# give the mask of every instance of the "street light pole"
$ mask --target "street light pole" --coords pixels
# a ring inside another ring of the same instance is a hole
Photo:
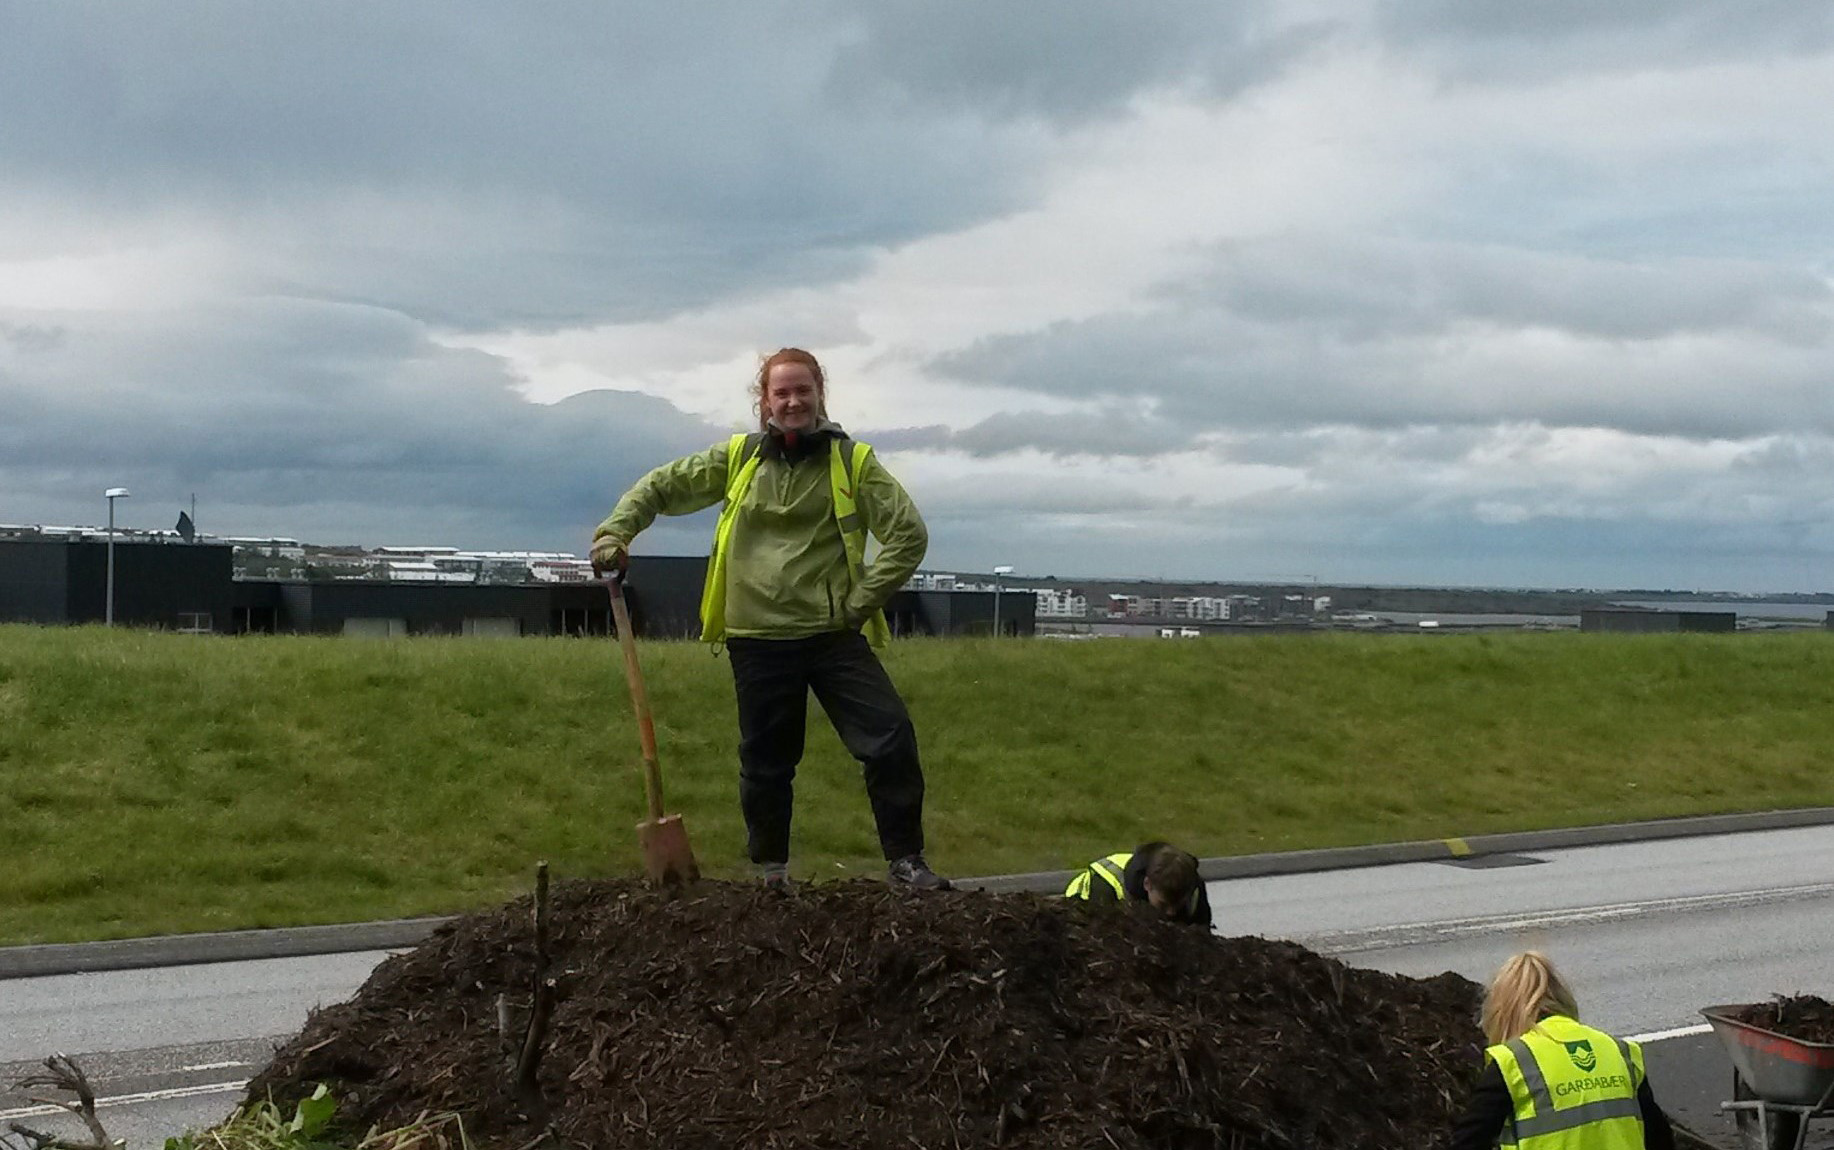
[[[995,637],[999,637],[1001,633],[1000,626],[1000,599],[1003,583],[1003,577],[1012,573],[1014,569],[1011,565],[999,565],[992,568],[996,579],[993,623],[993,632]]]
[[[115,542],[115,499],[130,497],[130,492],[125,487],[116,487],[105,490],[109,511],[107,542],[107,562],[105,620],[107,626],[112,626],[114,622]]]

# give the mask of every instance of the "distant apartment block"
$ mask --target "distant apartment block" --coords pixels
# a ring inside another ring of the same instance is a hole
[[[1110,595],[1107,614],[1112,618],[1170,619],[1212,622],[1228,621],[1252,615],[1260,600],[1252,596],[1187,596],[1165,597]]]
[[[213,538],[218,542],[231,545],[239,558],[246,555],[256,555],[274,559],[302,561],[306,553],[305,545],[298,540],[284,537],[256,537],[222,536]]]
[[[951,573],[944,573],[919,571],[908,580],[903,589],[913,591],[921,591],[944,592],[958,590],[957,577]]]
[[[1088,612],[1086,597],[1072,590],[1034,589],[1032,593],[1036,602],[1036,617],[1041,618],[1084,618]]]
[[[532,559],[528,565],[528,570],[535,581],[545,583],[584,583],[593,581],[595,577],[590,560],[557,556],[553,557]]]
[[[471,583],[493,585],[536,583],[588,583],[593,577],[590,561],[562,552],[512,551],[475,551],[449,547],[390,547],[374,548],[363,572],[337,576],[414,583]]]

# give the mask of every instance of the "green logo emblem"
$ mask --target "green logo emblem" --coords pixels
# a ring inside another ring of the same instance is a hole
[[[1572,1061],[1580,1070],[1588,1072],[1593,1071],[1597,1066],[1596,1057],[1589,1040],[1579,1040],[1563,1043]]]

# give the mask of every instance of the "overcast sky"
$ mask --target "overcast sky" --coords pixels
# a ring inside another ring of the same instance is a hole
[[[1100,0],[651,3],[0,3],[0,523],[99,523],[105,486],[131,487],[121,522],[169,528],[195,492],[202,529],[321,542],[574,550],[638,474],[747,424],[746,386],[762,352],[800,344],[828,365],[831,414],[878,449],[926,514],[932,568],[1199,579],[1776,590],[1834,589],[1834,7],[1795,0],[1376,0],[1121,4]],[[711,529],[705,517],[657,524],[637,552],[700,553]]]

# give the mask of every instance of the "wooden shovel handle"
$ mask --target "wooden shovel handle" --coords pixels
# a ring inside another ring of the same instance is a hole
[[[660,820],[663,816],[663,801],[655,735],[648,696],[638,659],[634,635],[619,575],[614,572],[606,581],[611,600],[615,624],[624,659],[626,676],[638,725],[643,759],[645,788],[650,820]]]

